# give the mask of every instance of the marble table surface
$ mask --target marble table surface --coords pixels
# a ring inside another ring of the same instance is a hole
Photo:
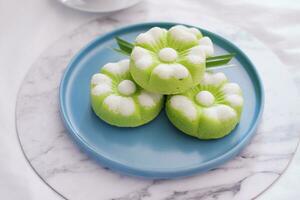
[[[248,33],[236,27],[219,20],[207,18],[202,23],[195,20],[200,14],[188,14],[191,18],[189,22],[196,25],[222,35],[244,50],[254,63],[261,76],[265,93],[265,106],[262,121],[249,145],[237,156],[229,162],[203,174],[195,175],[191,177],[174,180],[159,180],[153,181],[125,176],[111,171],[100,166],[81,152],[73,143],[62,123],[59,112],[58,93],[59,84],[63,73],[70,60],[80,49],[97,36],[118,27],[127,24],[150,20],[133,12],[125,15],[136,15],[133,21],[131,16],[125,19],[120,14],[107,18],[99,18],[81,26],[52,44],[35,62],[22,83],[17,101],[16,112],[16,126],[21,145],[28,160],[39,176],[52,188],[67,199],[76,200],[87,199],[92,200],[103,199],[122,199],[126,200],[151,199],[212,199],[251,199],[256,197],[268,188],[285,170],[296,150],[300,135],[298,131],[300,127],[300,110],[292,108],[300,107],[300,97],[289,73],[275,55],[258,40]],[[286,105],[282,107],[283,98],[278,95],[278,90],[284,96],[289,96],[292,92],[293,98],[283,99]],[[161,13],[155,13],[155,20],[161,20]],[[177,20],[173,18],[166,18],[171,21]]]
[[[17,2],[12,1],[8,4],[9,9],[3,9],[3,17],[0,22],[3,26],[7,27],[1,34],[1,40],[2,44],[0,51],[5,59],[1,59],[1,84],[0,88],[3,94],[5,93],[7,98],[1,98],[1,107],[0,122],[2,127],[0,156],[2,163],[0,173],[1,194],[8,199],[58,199],[60,198],[43,184],[29,167],[20,151],[14,129],[14,106],[18,89],[24,76],[32,63],[42,51],[46,47],[63,34],[67,33],[71,30],[84,22],[99,16],[80,13],[67,9],[59,5],[52,1],[40,2],[35,2],[34,6],[25,4],[21,5]],[[202,4],[195,6],[196,1],[190,1],[188,4],[181,1],[174,1],[180,8],[185,9],[185,14],[178,16],[178,20],[183,21],[189,12],[202,12],[206,16],[225,19],[235,25],[243,28],[263,41],[267,46],[273,50],[285,65],[289,71],[293,71],[292,75],[295,82],[299,85],[300,73],[297,69],[297,65],[299,50],[299,42],[296,37],[299,32],[299,26],[297,22],[299,10],[300,8],[292,5],[287,2],[272,2],[272,4],[265,2],[246,4],[243,2],[228,2],[218,5],[218,3],[213,1],[206,5]],[[300,174],[296,169],[299,164],[299,154],[296,154],[295,160],[287,171],[279,181],[264,195],[260,198],[269,199],[280,199],[297,197],[300,193],[296,189]],[[148,10],[151,6],[149,2],[146,2],[131,9],[140,9],[142,14],[147,16],[147,18],[153,18],[156,16],[150,16]],[[15,9],[24,18],[15,18],[11,13],[11,9]],[[166,20],[171,15],[175,15],[175,12],[167,12],[165,15]],[[215,12],[215,6],[223,6],[223,10]],[[155,1],[151,3],[153,7],[161,2]],[[274,22],[276,14],[281,16]],[[260,13],[260,15],[253,15],[253,11]],[[122,16],[122,12],[112,14]],[[163,5],[167,6],[168,2],[164,2]],[[265,9],[271,10],[266,14]],[[264,27],[267,23],[270,27]],[[241,19],[242,14],[246,16]],[[190,2],[194,3],[192,7]],[[163,6],[159,9],[163,10]],[[109,16],[102,16],[106,18]]]

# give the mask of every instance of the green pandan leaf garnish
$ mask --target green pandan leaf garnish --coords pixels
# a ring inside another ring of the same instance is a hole
[[[214,52],[213,44],[209,37],[203,37],[202,33],[197,28],[189,28],[181,25],[177,25],[168,30],[157,27],[152,28],[146,32],[139,34],[133,44],[117,37],[116,40],[120,49],[114,49],[117,51],[125,55],[129,55],[131,59],[130,67],[130,71],[133,78],[140,86],[149,91],[162,94],[174,94],[183,92],[198,84],[206,69],[210,67],[214,67],[226,64],[231,60],[234,54],[229,54],[218,56],[213,56]]]
[[[212,56],[206,59],[206,68],[221,66],[228,64],[232,58],[237,54],[233,53],[228,53],[230,54],[225,54],[217,56]],[[133,44],[128,42],[129,41],[124,40],[119,37],[116,37],[116,39],[119,49],[118,48],[114,48],[114,50],[118,52],[124,54],[122,55],[130,56],[133,48],[134,46]]]

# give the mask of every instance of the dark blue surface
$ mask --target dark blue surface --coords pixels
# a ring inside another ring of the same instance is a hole
[[[60,108],[63,121],[70,134],[81,148],[102,165],[122,173],[154,179],[163,178],[173,178],[190,175],[215,168],[237,155],[255,133],[256,128],[262,115],[264,98],[262,85],[254,66],[245,54],[233,44],[221,37],[205,30],[200,29],[204,35],[208,36],[213,40],[216,50],[216,55],[226,52],[236,52],[236,57],[232,62],[237,66],[217,70],[226,74],[232,82],[239,83],[244,93],[244,109],[240,123],[230,135],[218,140],[202,141],[186,135],[177,130],[168,120],[163,109],[155,120],[143,126],[135,128],[121,128],[110,126],[98,118],[91,109],[89,95],[89,85],[91,76],[98,71],[105,63],[117,61],[123,57],[109,48],[116,47],[114,37],[119,36],[129,41],[133,41],[136,36],[154,26],[169,28],[175,23],[145,23],[122,28],[98,37],[79,52],[72,60],[66,70],[60,85]]]

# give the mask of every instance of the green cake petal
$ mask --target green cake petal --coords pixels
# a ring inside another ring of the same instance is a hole
[[[200,84],[185,92],[180,94],[168,96],[166,104],[166,112],[169,119],[176,127],[186,134],[202,139],[214,139],[223,137],[231,132],[239,122],[243,106],[243,98],[241,89],[237,83],[229,83],[227,77],[222,72],[214,73],[206,72],[200,82]]]
[[[140,86],[149,91],[162,94],[175,94],[183,92],[198,84],[202,77],[205,71],[206,58],[212,55],[214,50],[211,40],[207,37],[203,37],[200,31],[195,28],[190,28],[180,25],[172,27],[168,30],[157,27],[152,28],[148,31],[137,36],[133,50],[130,57],[130,71],[133,78]]]
[[[154,119],[159,113],[163,106],[163,96],[159,94],[148,92],[143,89],[134,82],[129,71],[129,60],[123,60],[115,63],[109,63],[103,66],[100,73],[94,74],[91,79],[91,103],[94,111],[97,116],[109,124],[121,127],[134,127],[142,125]]]

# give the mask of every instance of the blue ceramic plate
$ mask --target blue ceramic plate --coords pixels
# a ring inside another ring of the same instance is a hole
[[[260,120],[263,109],[263,88],[255,67],[244,53],[237,47],[225,39],[213,33],[200,29],[204,35],[208,36],[213,40],[216,50],[216,55],[227,52],[235,52],[236,56],[231,63],[237,66],[217,70],[226,73],[230,80],[239,83],[244,92],[244,109],[240,123],[230,135],[218,140],[202,141],[186,135],[175,128],[168,120],[164,109],[155,120],[143,126],[135,128],[121,128],[110,126],[98,118],[91,110],[89,89],[91,76],[98,71],[105,63],[116,61],[125,57],[109,49],[116,46],[114,37],[119,36],[129,41],[133,41],[138,34],[146,31],[154,26],[169,28],[175,23],[145,23],[122,28],[98,37],[85,47],[72,59],[63,76],[60,87],[60,108],[63,121],[69,132],[81,149],[104,166],[116,171],[126,174],[154,179],[163,178],[173,178],[192,175],[196,173],[203,172],[215,168],[234,157],[246,146],[253,135]]]

